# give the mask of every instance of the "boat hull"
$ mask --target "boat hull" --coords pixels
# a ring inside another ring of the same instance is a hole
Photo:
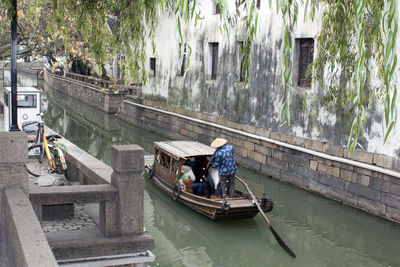
[[[177,201],[181,203],[195,211],[209,218],[214,221],[223,220],[240,219],[247,218],[251,218],[258,214],[258,210],[256,206],[249,197],[245,194],[241,192],[236,190],[236,194],[241,196],[234,198],[227,198],[225,213],[222,212],[221,207],[222,203],[222,199],[213,199],[194,195],[194,194],[182,191],[177,198],[176,197],[176,192],[174,195],[174,189],[169,183],[164,181],[161,177],[154,175],[153,179],[156,185],[171,196],[176,198]]]

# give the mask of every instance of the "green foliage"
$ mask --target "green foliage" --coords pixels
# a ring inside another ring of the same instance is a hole
[[[290,108],[291,102],[293,49],[294,43],[292,28],[298,21],[300,4],[305,8],[304,19],[315,19],[317,10],[322,12],[321,20],[322,26],[316,38],[316,53],[312,69],[314,81],[323,80],[325,93],[323,99],[326,108],[335,107],[338,113],[350,121],[349,146],[353,151],[358,143],[358,139],[367,118],[367,111],[371,104],[378,105],[381,101],[384,106],[385,141],[387,141],[396,121],[396,102],[397,92],[394,75],[397,66],[396,43],[398,27],[397,0],[274,0],[276,11],[283,19],[281,57],[282,72],[281,77],[281,85],[284,95],[283,124],[287,123],[290,128]],[[149,40],[153,40],[154,34],[160,16],[167,14],[175,18],[177,33],[177,45],[180,49],[181,57],[187,59],[186,70],[190,67],[190,57],[192,49],[187,43],[190,31],[202,21],[198,0],[104,0],[100,1],[86,0],[18,0],[19,8],[23,12],[18,12],[23,36],[20,44],[39,54],[56,53],[78,57],[100,66],[117,57],[123,66],[126,80],[138,83],[146,82],[146,48]],[[220,31],[229,38],[232,27],[236,27],[238,17],[243,21],[243,47],[240,52],[247,86],[252,44],[255,40],[258,26],[258,10],[255,6],[255,0],[236,0],[236,14],[230,13],[226,0],[216,0],[220,8]],[[8,22],[12,16],[11,0],[0,0],[1,35],[7,36]],[[379,81],[372,82],[370,70],[371,66],[379,66]],[[156,45],[151,41],[153,52]],[[269,6],[272,7],[272,0],[269,0]],[[186,44],[188,49],[184,50]]]
[[[329,0],[324,3],[323,9],[321,30],[316,38],[317,48],[317,54],[314,61],[314,80],[324,80],[326,89],[323,99],[327,105],[335,106],[339,114],[350,119],[351,124],[348,142],[351,152],[358,146],[358,138],[366,121],[371,100],[375,99],[374,103],[378,104],[380,99],[384,98],[385,108],[385,124],[386,128],[385,143],[393,127],[395,120],[395,98],[397,93],[393,78],[395,67],[397,63],[397,57],[395,53],[395,40],[397,33],[397,1],[391,0],[384,1],[368,0]],[[378,79],[382,82],[370,81],[371,76],[370,69],[377,65],[380,70]],[[314,11],[320,4],[316,1],[311,1],[311,6]],[[369,97],[369,94],[375,94],[375,98]]]

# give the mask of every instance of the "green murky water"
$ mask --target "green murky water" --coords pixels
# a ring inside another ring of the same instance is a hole
[[[213,222],[176,202],[147,179],[145,185],[145,225],[147,230],[155,239],[155,248],[153,252],[156,256],[156,261],[151,266],[358,266],[400,266],[400,226],[319,196],[280,182],[271,178],[241,167],[238,174],[244,177],[255,194],[260,195],[264,191],[274,200],[275,209],[267,215],[276,230],[282,238],[297,255],[296,259],[290,258],[278,245],[260,215],[252,219],[221,222]],[[45,111],[44,120],[46,124],[91,154],[107,163],[110,163],[110,152],[112,144],[135,143],[141,146],[150,154],[153,150],[153,141],[167,139],[162,136],[133,126],[114,117],[88,107],[66,97],[54,93],[43,100]]]

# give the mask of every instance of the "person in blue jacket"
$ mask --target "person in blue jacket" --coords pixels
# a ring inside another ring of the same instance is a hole
[[[214,159],[211,165],[211,167],[215,168],[219,167],[220,181],[222,192],[222,196],[224,200],[226,198],[227,184],[228,182],[228,196],[233,199],[235,191],[235,174],[237,171],[237,169],[234,158],[234,148],[230,145],[226,139],[220,138],[216,138],[211,144],[210,146],[217,149],[214,154]]]

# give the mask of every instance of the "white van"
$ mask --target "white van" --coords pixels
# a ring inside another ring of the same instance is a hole
[[[32,87],[17,87],[17,111],[18,125],[20,129],[23,122],[30,121],[37,121],[37,116],[41,111],[41,92],[39,89]],[[9,130],[12,122],[11,111],[11,87],[5,87],[4,98],[4,128],[7,132]]]

